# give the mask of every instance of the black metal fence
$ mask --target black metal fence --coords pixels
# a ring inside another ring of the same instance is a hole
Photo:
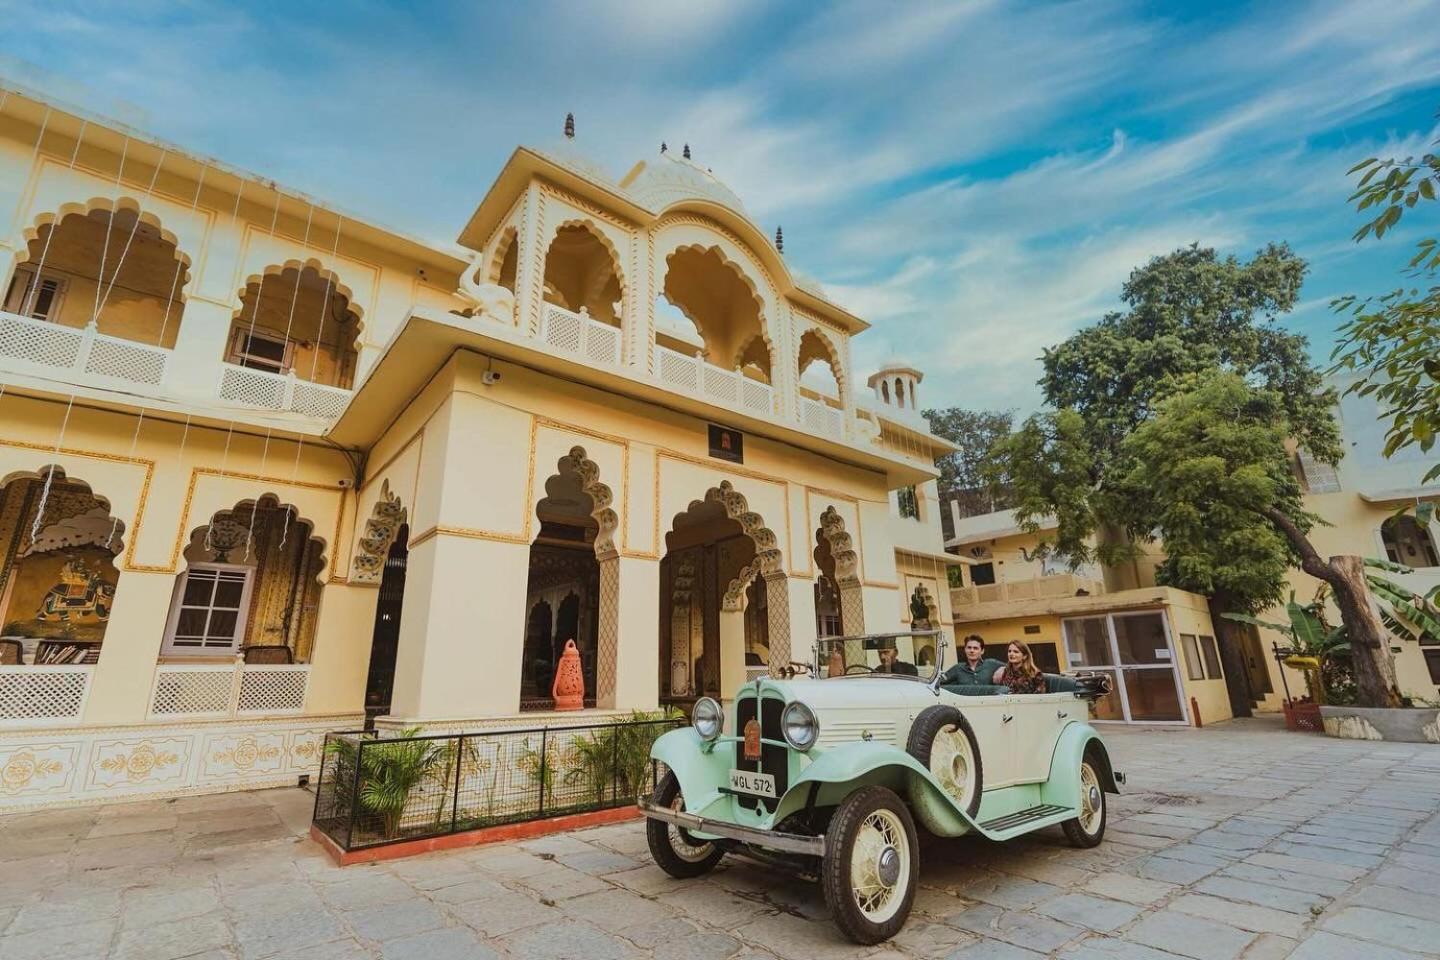
[[[653,788],[654,773],[649,758],[650,747],[659,735],[684,724],[683,718],[637,719],[599,724],[512,729],[448,735],[383,737],[372,731],[351,731],[327,734],[317,787],[313,822],[345,851],[481,828],[633,804],[637,795]]]

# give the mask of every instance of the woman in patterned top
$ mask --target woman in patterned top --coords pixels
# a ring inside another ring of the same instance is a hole
[[[1044,675],[1035,664],[1030,650],[1026,644],[1021,641],[1016,640],[1009,643],[1007,650],[1007,664],[995,672],[993,683],[1009,687],[1011,694],[1047,693],[1047,685]]]

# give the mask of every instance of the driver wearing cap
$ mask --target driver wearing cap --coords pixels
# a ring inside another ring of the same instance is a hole
[[[880,664],[873,669],[873,673],[886,673],[898,675],[918,676],[918,669],[914,664],[898,660],[898,651],[894,637],[881,637],[877,642],[877,648]]]

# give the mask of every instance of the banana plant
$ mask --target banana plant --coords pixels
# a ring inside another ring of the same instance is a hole
[[[1288,637],[1291,653],[1282,660],[1284,664],[1302,672],[1312,701],[1320,705],[1329,701],[1325,677],[1325,667],[1336,656],[1348,654],[1350,649],[1344,626],[1331,627],[1325,620],[1323,597],[1308,604],[1299,604],[1293,591],[1285,607],[1289,623],[1277,623],[1238,613],[1225,613],[1225,618],[1278,632]]]
[[[1366,577],[1372,592],[1380,602],[1382,620],[1389,631],[1399,637],[1423,643],[1440,643],[1440,584],[1422,595],[1379,575],[1367,572]],[[1367,568],[1408,575],[1413,568],[1387,560],[1368,558],[1364,561]]]

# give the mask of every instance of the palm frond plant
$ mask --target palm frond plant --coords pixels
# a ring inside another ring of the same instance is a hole
[[[383,839],[392,839],[399,834],[406,808],[415,793],[427,783],[445,779],[444,772],[451,770],[456,748],[451,740],[420,738],[420,728],[412,727],[401,731],[396,737],[380,741],[339,739],[332,741],[327,749],[337,755],[337,767],[354,775],[357,753],[359,766],[358,787],[354,800],[356,814],[367,814],[381,820]]]
[[[1286,665],[1301,671],[1305,679],[1309,699],[1316,704],[1329,703],[1331,692],[1326,673],[1334,673],[1333,661],[1348,654],[1350,649],[1344,626],[1331,627],[1325,619],[1324,598],[1320,597],[1308,604],[1299,604],[1293,591],[1286,605],[1287,623],[1265,621],[1247,614],[1233,613],[1223,614],[1228,619],[1279,632],[1289,638],[1288,653],[1282,661]]]
[[[571,756],[571,765],[564,775],[566,784],[583,783],[587,794],[597,805],[611,799],[623,801],[633,800],[641,791],[647,776],[651,748],[656,738],[668,728],[662,721],[683,716],[677,711],[670,709],[651,712],[636,710],[624,721],[596,731],[576,741]]]

